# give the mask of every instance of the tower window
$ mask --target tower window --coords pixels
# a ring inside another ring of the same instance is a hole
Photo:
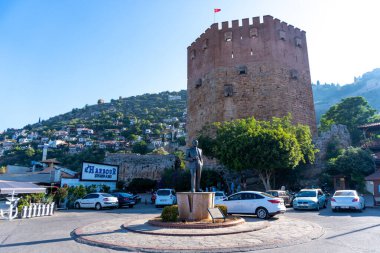
[[[296,37],[295,40],[295,46],[298,47],[302,48],[302,42],[301,38]]]
[[[224,85],[224,95],[225,97],[229,97],[233,96],[233,85],[231,84],[228,84]]]
[[[202,49],[204,50],[208,48],[208,39],[205,39],[203,42]]]
[[[252,38],[253,37],[258,37],[258,29],[256,28],[251,28],[249,32],[249,36]]]
[[[227,42],[230,41],[232,41],[232,31],[228,31],[230,32],[225,32],[224,35],[225,42],[226,40]]]
[[[286,39],[286,35],[285,31],[281,30],[279,32],[279,39],[285,41]]]
[[[202,85],[202,79],[200,78],[198,79],[197,79],[195,83],[195,87],[198,88]]]
[[[293,69],[291,69],[290,72],[290,78],[294,80],[297,80],[299,75],[297,70]]]
[[[193,59],[194,59],[196,55],[196,51],[194,50],[193,49],[190,53],[190,58]]]
[[[241,65],[237,67],[238,73],[240,75],[248,74],[247,73],[247,66],[243,65]]]

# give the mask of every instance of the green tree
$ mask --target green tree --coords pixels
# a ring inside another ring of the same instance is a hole
[[[374,172],[376,166],[375,165],[371,152],[358,148],[351,147],[341,152],[343,153],[334,158],[330,159],[328,163],[327,172],[331,175],[344,175],[350,177],[350,187],[355,188],[361,191],[365,189],[364,181],[364,177]]]
[[[339,103],[331,107],[322,117],[320,123],[321,123],[320,128],[321,131],[326,131],[334,124],[339,124],[346,125],[350,133],[353,145],[358,145],[360,141],[362,134],[360,130],[357,127],[370,121],[371,117],[375,115],[376,110],[371,107],[366,100],[362,97],[350,97],[345,99],[344,99]]]
[[[29,148],[25,150],[25,155],[29,158],[33,157],[35,154],[35,150],[33,148]]]
[[[292,125],[290,116],[282,118],[275,118],[271,121],[258,121],[253,118],[241,119],[215,124],[216,129],[215,138],[209,136],[200,138],[200,140],[207,140],[208,145],[213,145],[209,150],[210,153],[231,170],[240,171],[247,169],[251,169],[256,171],[266,190],[271,189],[271,183],[270,179],[276,170],[287,169],[292,169],[301,163],[314,162],[315,154],[317,151],[312,143],[310,131],[308,127],[301,125]],[[201,147],[205,144],[201,142]]]
[[[135,142],[137,143],[133,144],[132,148],[132,152],[135,153],[143,154],[147,154],[149,150],[148,151],[148,146],[146,142],[145,141],[141,141],[139,142]]]

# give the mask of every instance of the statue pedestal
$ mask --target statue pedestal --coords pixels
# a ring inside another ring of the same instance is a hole
[[[207,209],[214,207],[215,192],[177,192],[177,198],[179,214],[179,220],[194,221],[207,220],[211,220],[211,217]]]

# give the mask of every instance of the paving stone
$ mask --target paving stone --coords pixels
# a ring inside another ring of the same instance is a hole
[[[146,234],[136,233],[121,229],[121,225],[127,223],[136,223],[136,220],[115,219],[108,221],[99,222],[76,229],[73,233],[74,238],[79,242],[102,247],[143,252],[240,252],[259,249],[282,247],[307,242],[318,238],[325,232],[322,228],[316,224],[297,219],[293,219],[286,217],[282,217],[278,219],[270,222],[270,226],[258,231],[225,235],[193,236]],[[256,221],[247,221],[247,226],[260,224]],[[207,229],[208,233],[214,229]],[[200,233],[206,233],[203,231],[196,231]],[[224,228],[230,231],[232,228]],[[163,228],[157,228],[158,231]],[[170,229],[165,232],[169,233]],[[174,233],[179,231],[171,231]]]

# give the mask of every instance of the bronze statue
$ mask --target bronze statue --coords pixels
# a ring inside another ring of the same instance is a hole
[[[190,170],[191,176],[191,192],[199,192],[201,191],[200,184],[201,175],[203,163],[202,154],[202,150],[198,148],[198,142],[197,140],[193,140],[192,144],[193,146],[192,147],[187,149],[186,152],[185,160],[188,162],[188,166]]]

